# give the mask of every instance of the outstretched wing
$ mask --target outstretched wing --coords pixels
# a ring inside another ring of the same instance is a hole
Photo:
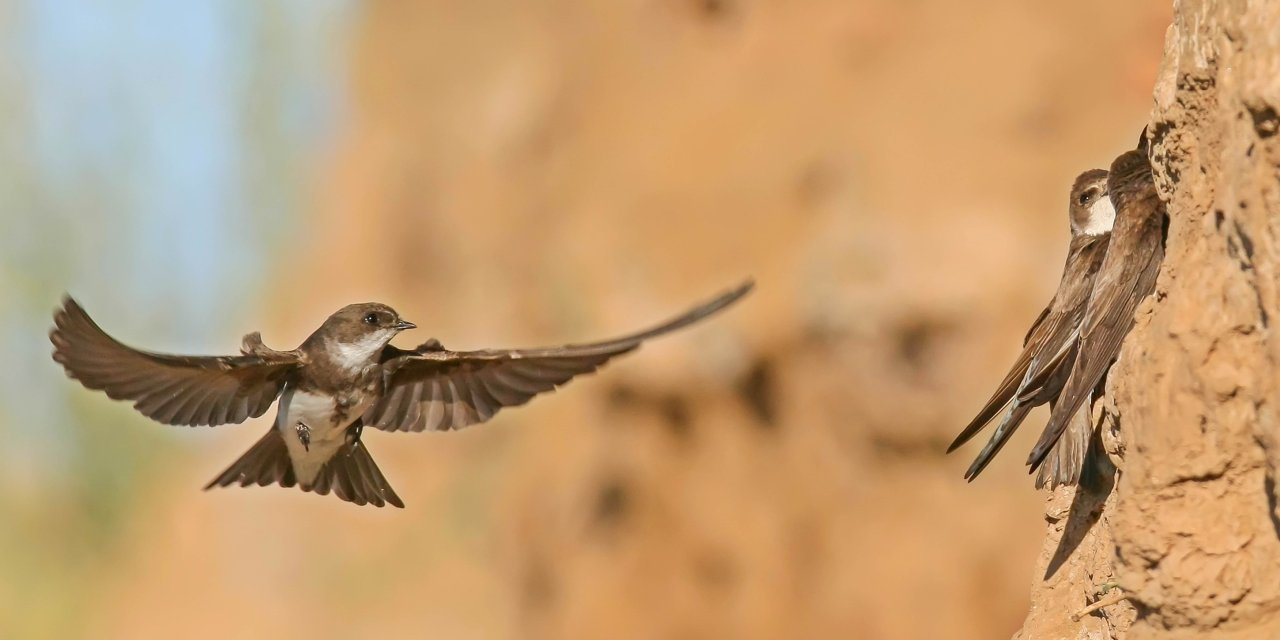
[[[538,394],[551,391],[577,376],[593,372],[614,357],[636,349],[643,341],[684,327],[716,313],[734,303],[751,290],[753,283],[749,281],[734,289],[669,321],[645,331],[603,342],[524,350],[488,350],[457,352],[445,349],[436,342],[430,342],[410,352],[388,347],[384,364],[384,394],[363,416],[365,425],[389,431],[413,431],[457,429],[488,420],[502,408],[522,405]]]
[[[69,377],[79,380],[86,388],[103,391],[112,399],[133,401],[135,409],[150,418],[165,424],[194,426],[238,423],[266,412],[282,389],[288,375],[297,364],[296,357],[287,352],[261,352],[250,355],[215,357],[178,356],[152,353],[133,349],[111,338],[87,314],[75,300],[66,297],[60,310],[55,313],[50,339],[54,346],[53,359],[64,367]]]

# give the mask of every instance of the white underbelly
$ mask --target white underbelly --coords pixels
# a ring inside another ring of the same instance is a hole
[[[297,480],[305,486],[309,486],[315,479],[323,466],[345,443],[347,427],[362,415],[367,406],[351,406],[340,416],[335,415],[334,399],[330,396],[287,389],[281,398],[275,427],[281,432],[289,453]],[[309,442],[305,444],[299,434],[298,424],[306,425]]]

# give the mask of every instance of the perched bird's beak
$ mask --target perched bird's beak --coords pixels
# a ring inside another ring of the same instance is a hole
[[[401,320],[394,325],[394,328],[398,331],[402,331],[410,329],[415,329],[416,325],[411,322]]]

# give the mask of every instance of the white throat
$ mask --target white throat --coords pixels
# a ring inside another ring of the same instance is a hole
[[[356,370],[362,368],[367,364],[383,349],[387,342],[386,338],[379,334],[370,334],[355,342],[347,343],[331,342],[329,346],[333,355],[333,359],[336,364],[349,370]]]
[[[1115,209],[1110,197],[1104,195],[1089,207],[1088,221],[1081,230],[1082,234],[1093,236],[1111,233],[1115,217]]]

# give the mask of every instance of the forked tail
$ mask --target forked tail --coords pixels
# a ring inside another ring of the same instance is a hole
[[[278,484],[283,487],[299,486],[302,490],[324,495],[332,493],[340,499],[360,505],[370,504],[379,507],[389,504],[403,509],[404,504],[391,487],[359,438],[359,429],[349,429],[346,443],[323,467],[311,486],[300,485],[297,481],[285,442],[279,431],[273,427],[241,457],[204,488],[216,487]]]

